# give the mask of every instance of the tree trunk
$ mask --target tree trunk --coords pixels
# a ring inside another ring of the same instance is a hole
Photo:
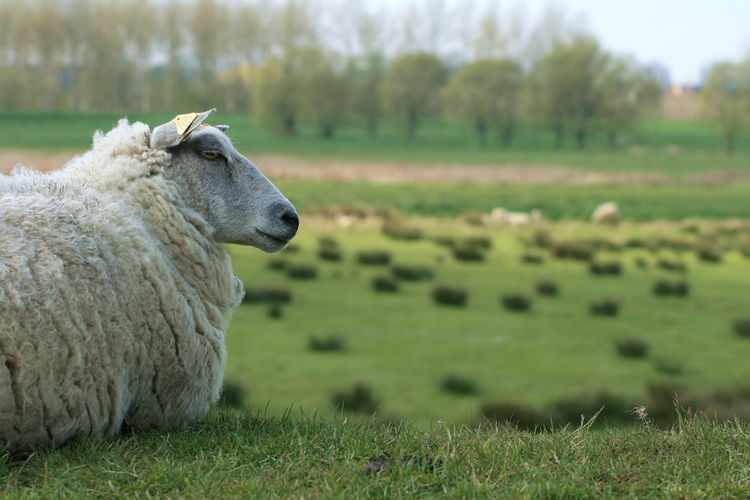
[[[510,124],[506,124],[503,128],[501,138],[502,143],[503,147],[508,148],[511,146],[515,130],[514,125]]]
[[[483,148],[487,146],[487,131],[488,127],[486,121],[482,119],[477,119],[475,123],[475,129],[478,135],[479,146]]]
[[[279,133],[286,136],[296,136],[297,132],[296,118],[292,115],[286,115],[282,120],[281,129],[280,127]]]
[[[377,138],[378,134],[378,116],[367,116],[367,130],[368,136],[372,139]]]
[[[582,150],[586,149],[586,145],[587,135],[585,128],[578,128],[575,132],[575,137],[578,149]]]
[[[560,126],[556,126],[558,127],[555,127],[555,140],[554,145],[555,149],[562,149],[564,144],[564,140],[565,134],[564,127]]]
[[[328,139],[333,139],[335,134],[335,128],[333,124],[329,122],[322,122],[320,125],[320,134],[323,138]]]
[[[415,139],[419,121],[418,113],[412,110],[407,111],[407,139],[412,142]]]
[[[736,139],[736,135],[734,131],[730,131],[725,133],[725,153],[728,155],[732,155],[735,151]]]
[[[613,150],[617,150],[617,132],[613,131],[609,131],[607,135],[609,148]]]

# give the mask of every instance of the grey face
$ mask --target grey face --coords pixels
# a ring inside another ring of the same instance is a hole
[[[251,245],[268,252],[281,250],[296,233],[299,225],[299,217],[294,207],[258,169],[254,164],[237,151],[223,131],[225,127],[200,126],[194,131],[186,141],[166,149],[174,156],[165,176],[177,183],[182,196],[189,205],[203,216],[215,229],[214,237],[219,242]]]

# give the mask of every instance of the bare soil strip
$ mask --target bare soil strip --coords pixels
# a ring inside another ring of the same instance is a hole
[[[289,157],[271,156],[262,156],[252,158],[262,171],[271,178],[282,180],[316,180],[336,182],[353,181],[400,184],[409,183],[430,183],[523,184],[591,184],[656,185],[675,182],[665,175],[648,173],[613,173],[597,172],[547,165],[519,165],[473,166],[446,165],[418,166],[402,164],[380,164],[374,163],[310,160]],[[47,171],[59,168],[75,155],[70,153],[50,153],[31,151],[0,150],[0,173],[9,173],[16,164],[23,164],[35,170]],[[750,174],[727,171],[714,171],[692,175],[685,180],[692,184],[717,184],[750,181]]]
[[[306,179],[332,181],[358,181],[401,184],[406,183],[469,183],[492,184],[496,183],[513,184],[598,184],[602,183],[623,184],[663,184],[671,181],[668,177],[658,174],[593,172],[546,165],[521,165],[475,166],[444,165],[418,166],[399,164],[349,163],[334,161],[321,161],[309,162],[296,159],[280,157],[264,157],[257,159],[256,164],[270,177],[278,179]]]

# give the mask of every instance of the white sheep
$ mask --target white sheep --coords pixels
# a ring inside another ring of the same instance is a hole
[[[599,224],[614,225],[619,221],[620,214],[618,204],[614,202],[607,202],[598,206],[594,211],[591,218],[592,222]]]
[[[499,207],[492,209],[490,216],[490,220],[508,225],[513,227],[529,225],[529,224],[541,222],[545,219],[542,210],[537,208],[533,209],[530,214],[525,212],[511,212],[504,208]]]
[[[211,112],[183,115],[151,132],[146,124],[122,121],[106,135],[96,133],[92,150],[70,161],[62,170],[47,175],[17,168],[10,176],[0,175],[0,451],[15,452],[60,445],[78,434],[111,439],[124,427],[178,429],[200,420],[219,396],[226,356],[224,333],[230,315],[244,294],[241,282],[233,275],[230,258],[221,243],[228,242],[255,246],[266,251],[280,250],[296,233],[299,221],[293,206],[247,159],[238,153],[224,133],[226,127],[199,126]]]

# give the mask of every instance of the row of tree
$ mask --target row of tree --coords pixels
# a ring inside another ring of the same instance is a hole
[[[425,118],[439,114],[460,117],[472,125],[482,145],[493,135],[504,144],[510,144],[520,119],[554,131],[558,147],[570,135],[582,149],[592,128],[605,131],[614,147],[618,135],[655,103],[663,87],[639,62],[606,52],[581,24],[555,8],[533,19],[518,11],[500,10],[493,0],[451,2],[447,0],[414,0],[385,11],[375,3],[351,0],[323,8],[306,0],[75,0],[0,0],[0,107],[7,109],[98,111],[169,111],[216,106],[228,111],[250,112],[282,134],[295,134],[301,122],[313,122],[322,136],[332,138],[344,120],[357,120],[375,137],[383,116],[399,118],[411,139]],[[715,98],[720,92],[709,95],[705,101],[722,109],[724,100]],[[737,110],[729,106],[726,112],[717,111],[718,118]]]
[[[519,61],[509,58],[486,58],[468,62],[452,70],[437,55],[424,52],[402,54],[387,62],[375,55],[360,61],[339,60],[316,49],[289,50],[258,66],[254,92],[255,108],[259,117],[283,134],[295,134],[301,118],[314,122],[323,137],[332,137],[342,121],[351,116],[359,116],[371,135],[376,135],[382,113],[400,119],[409,138],[414,138],[423,120],[440,112],[464,119],[472,125],[481,144],[486,144],[488,135],[495,134],[503,145],[510,145],[519,121],[524,117],[539,126],[554,129],[557,146],[561,146],[567,134],[572,134],[579,148],[585,148],[589,132],[595,127],[606,132],[612,146],[616,146],[618,134],[628,127],[659,98],[662,88],[647,69],[632,60],[606,53],[593,38],[581,36],[556,45],[527,71]]]

